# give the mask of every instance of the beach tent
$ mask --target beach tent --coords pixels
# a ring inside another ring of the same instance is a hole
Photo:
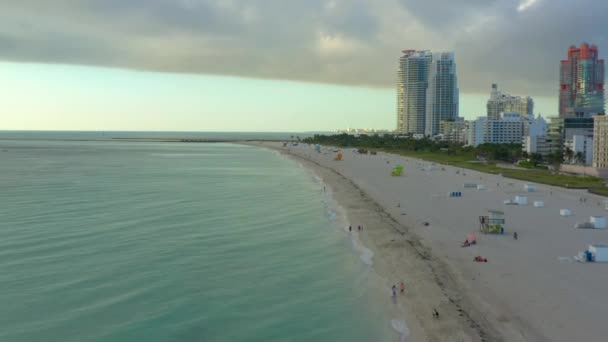
[[[525,184],[524,187],[525,191],[528,192],[535,192],[536,190],[536,185],[534,184]]]
[[[591,261],[600,262],[608,262],[608,245],[598,244],[593,244],[588,247],[587,251],[591,254],[592,258]]]
[[[471,242],[475,241],[476,243],[476,235],[474,234],[469,234],[467,235],[467,239],[470,243]]]
[[[606,218],[602,216],[591,216],[589,222],[592,224],[595,229],[605,229],[607,228],[606,223]]]
[[[560,209],[560,215],[563,216],[571,216],[572,214],[571,210],[569,209]]]
[[[482,184],[478,184],[477,186],[477,190],[485,190],[485,186]]]
[[[391,175],[394,176],[400,176],[404,173],[403,172],[404,167],[402,165],[398,165],[394,167],[392,172]]]
[[[526,196],[515,196],[514,202],[518,204],[519,205],[526,205],[528,204],[528,200]]]
[[[544,202],[542,201],[534,201],[534,207],[535,207],[539,208],[544,207]]]

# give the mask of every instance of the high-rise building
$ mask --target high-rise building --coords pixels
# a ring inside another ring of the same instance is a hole
[[[492,88],[490,98],[487,102],[487,112],[488,120],[499,120],[501,113],[505,112],[516,113],[520,113],[523,120],[533,119],[534,103],[532,98],[528,96],[527,97],[513,96],[499,91],[497,84],[492,84]]]
[[[428,85],[429,70],[432,58],[431,51],[404,50],[400,60],[398,73],[397,90],[397,132],[401,134],[425,134],[426,103],[426,96]]]
[[[427,51],[403,50],[399,65],[397,87],[397,132],[401,134],[411,134],[432,136],[439,133],[439,122],[444,121],[454,121],[458,116],[458,93],[455,58],[453,53],[446,52],[434,53]]]
[[[572,45],[568,50],[568,59],[561,61],[560,73],[559,114],[560,117],[591,117],[596,114],[604,112],[604,59],[599,59],[598,48],[594,45],[590,45],[584,43],[578,48]]]
[[[432,136],[439,134],[440,130],[440,122],[445,121],[454,121],[458,118],[459,96],[459,92],[457,82],[456,65],[453,53],[449,52],[432,53],[432,60],[430,66],[428,87],[426,95],[426,102],[425,135]]]

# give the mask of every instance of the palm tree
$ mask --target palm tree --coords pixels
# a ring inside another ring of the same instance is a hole
[[[574,153],[569,147],[566,147],[564,151],[564,158],[568,163],[572,163],[573,159]]]

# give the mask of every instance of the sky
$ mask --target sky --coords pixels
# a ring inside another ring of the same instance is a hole
[[[565,59],[568,46],[588,42],[598,45],[602,57],[608,49],[608,1],[599,0],[170,0],[0,0],[0,102],[2,106],[1,130],[150,130],[173,131],[320,131],[350,127],[394,129],[396,100],[395,88],[397,64],[401,49],[455,51],[460,92],[460,114],[468,119],[483,115],[491,84],[496,82],[502,90],[515,95],[531,95],[535,100],[535,111],[547,116],[556,115],[560,59]]]

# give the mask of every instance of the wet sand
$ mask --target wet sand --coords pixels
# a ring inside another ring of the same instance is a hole
[[[591,215],[608,216],[603,207],[604,198],[582,191],[539,185],[536,192],[528,193],[523,190],[525,182],[389,154],[361,155],[343,148],[344,161],[334,161],[334,149],[324,148],[320,154],[306,144],[284,148],[282,144],[265,142],[256,144],[278,150],[295,158],[318,174],[332,190],[334,198],[345,208],[347,217],[354,226],[362,224],[364,228],[360,235],[363,244],[374,252],[373,267],[387,282],[387,309],[392,318],[407,321],[412,341],[604,341],[608,333],[608,327],[603,318],[608,312],[608,265],[574,263],[571,258],[591,243],[608,243],[608,230],[574,229],[574,223],[588,220]],[[478,216],[487,215],[487,210],[505,211],[505,235],[484,235],[479,233]],[[405,281],[406,292],[397,296],[397,305],[389,301],[390,285]],[[528,196],[528,206],[504,205],[504,201],[517,195]],[[460,246],[471,232],[477,234],[478,244],[467,249]],[[390,172],[397,163],[406,166],[403,177],[391,177]],[[463,188],[465,182],[484,184],[485,190]],[[573,216],[560,217],[559,209],[572,209]],[[477,263],[472,260],[477,254],[487,258],[489,263]],[[447,192],[462,191],[462,198],[448,198]],[[545,208],[536,208],[532,205],[535,200],[544,200]],[[436,307],[441,317],[434,318],[431,311]],[[519,235],[517,242],[511,237],[515,230]]]

